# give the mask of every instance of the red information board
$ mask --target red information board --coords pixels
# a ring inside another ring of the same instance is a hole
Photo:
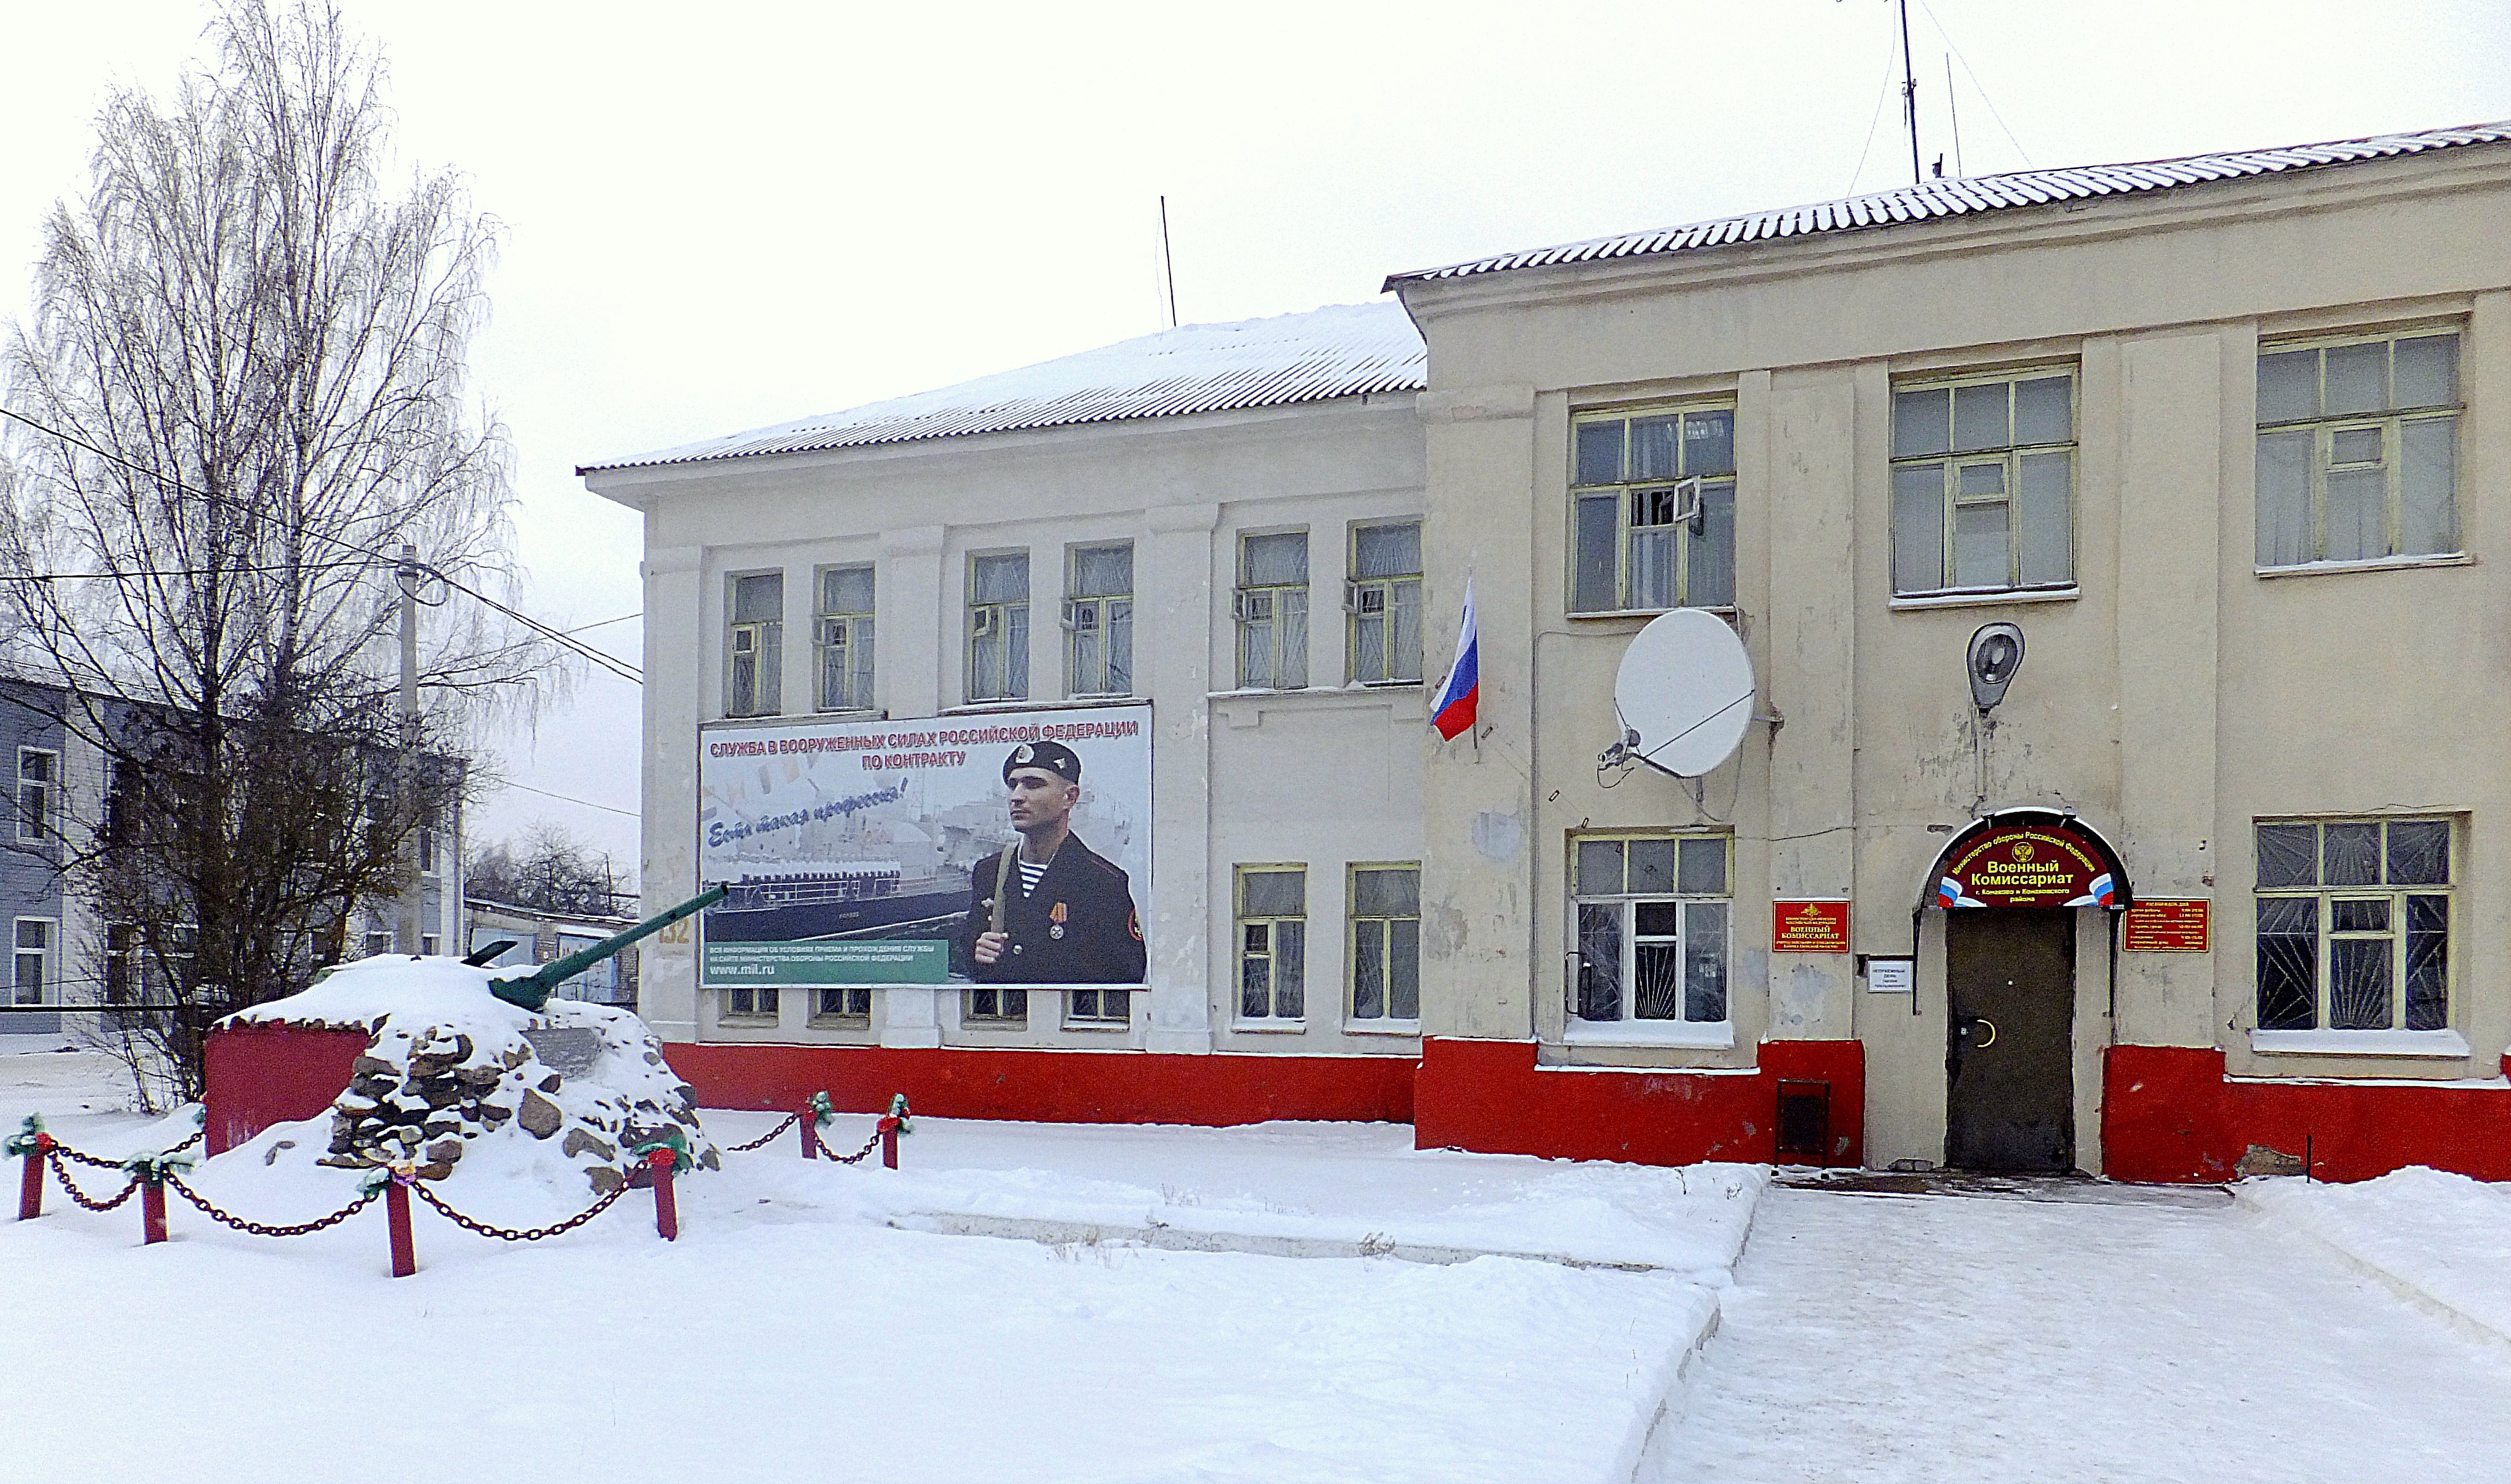
[[[1774,902],[1772,951],[1783,953],[1849,953],[1849,903],[1844,900],[1796,900]]]
[[[2207,952],[2210,948],[2210,901],[2206,899],[2141,899],[2132,905],[2125,916],[2123,949],[2141,952]]]

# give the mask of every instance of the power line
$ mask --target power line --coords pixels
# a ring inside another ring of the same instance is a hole
[[[564,632],[570,635],[576,635],[593,630],[638,619],[642,616],[640,611],[569,629]]]
[[[2022,158],[2027,168],[2035,168],[2028,152],[2003,118],[1984,84],[1951,38],[1948,29],[1924,0],[1919,0],[1920,6],[1954,59],[1959,61],[1964,73],[1969,76],[1995,122]]]
[[[503,787],[520,790],[555,800],[622,815],[634,819],[641,817],[637,812],[575,798],[531,786],[509,781]]]
[[[256,565],[245,564],[216,567],[164,568],[136,568],[101,571],[0,572],[0,581],[34,581],[117,579],[133,577],[191,577],[215,576],[236,573],[272,573],[368,566],[370,562],[315,562],[282,565]]]

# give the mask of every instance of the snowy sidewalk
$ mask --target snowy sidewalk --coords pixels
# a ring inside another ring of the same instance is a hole
[[[2056,1204],[1992,1198],[1857,1196],[1775,1188],[1768,1191],[1680,1422],[1660,1429],[1641,1477],[1653,1483],[1809,1484],[2011,1479],[2232,1484],[2236,1481],[2343,1480],[2498,1481],[2506,1475],[2502,1422],[2511,1414],[2511,1365],[2317,1249],[2244,1210],[2197,1211],[2151,1205]]]

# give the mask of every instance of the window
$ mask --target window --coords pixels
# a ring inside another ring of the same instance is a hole
[[[1246,535],[1241,541],[1235,610],[1239,633],[1239,688],[1303,688],[1307,683],[1308,551],[1305,531]]]
[[[19,752],[18,774],[18,838],[21,840],[41,840],[51,839],[59,770],[58,754],[46,750],[22,748]]]
[[[2260,1030],[2446,1030],[2449,1023],[2449,944],[2452,922],[2452,825],[2445,819],[2262,823],[2257,825],[2257,1025]]]
[[[1569,1009],[1577,1021],[1605,1024],[1657,1022],[1722,1023],[1728,1019],[1728,838],[1721,836],[1648,835],[1575,839],[1572,877],[1577,937]]]
[[[40,1005],[48,1002],[48,989],[56,981],[52,963],[58,925],[51,919],[17,918],[15,928],[16,957],[14,979],[14,1003],[20,1005]]]
[[[966,698],[971,701],[1026,699],[1028,692],[1028,559],[1025,553],[972,557],[969,581]]]
[[[1417,522],[1355,527],[1344,605],[1348,614],[1350,681],[1363,684],[1417,683],[1422,679],[1421,566],[1420,527]]]
[[[388,930],[369,930],[364,934],[365,955],[369,957],[392,954],[395,944],[395,934]]]
[[[779,991],[771,988],[740,988],[725,990],[722,1007],[723,1018],[767,1021],[776,1019],[780,1013]]]
[[[121,759],[108,759],[106,764],[107,781],[102,801],[103,817],[98,843],[109,845],[128,845],[136,839],[141,794],[139,770]]]
[[[818,645],[819,652],[817,708],[823,712],[873,710],[874,571],[869,565],[827,568],[820,575]]]
[[[521,965],[529,966],[533,961],[533,933],[528,929],[475,925],[471,929],[468,947],[470,953],[477,955],[493,943],[504,942],[511,945],[487,962],[487,966],[502,967]],[[390,942],[387,935],[385,941],[387,951]]]
[[[1240,964],[1239,1020],[1296,1022],[1304,1016],[1305,869],[1298,866],[1241,866],[1236,876],[1236,918]]]
[[[1896,386],[1893,399],[1892,466],[1894,592],[1898,595],[2066,587],[2073,585],[2073,372],[2066,370],[2041,370]]]
[[[868,988],[825,989],[816,991],[813,1008],[814,1018],[819,1020],[855,1022],[868,1024],[870,1015],[872,991]]]
[[[780,572],[732,577],[725,714],[734,717],[773,716],[781,714],[783,576]]]
[[[1734,413],[1731,406],[1580,417],[1574,422],[1572,611],[1655,610],[1682,606],[1728,606],[1734,603]]]
[[[963,1022],[976,1026],[995,1028],[1021,1028],[1026,1025],[1027,991],[993,987],[981,987],[968,990],[963,1014]]]
[[[1133,547],[1128,543],[1074,547],[1069,552],[1063,623],[1066,634],[1067,688],[1071,696],[1111,696],[1132,694]]]
[[[1348,969],[1351,1019],[1355,1022],[1412,1022],[1419,1017],[1419,867],[1415,864],[1356,866],[1350,867]]]
[[[1121,1027],[1130,1024],[1130,993],[1123,989],[1070,990],[1067,1000],[1067,1021],[1104,1028]]]
[[[441,941],[438,934],[422,934],[420,942],[420,953],[425,956],[434,957],[438,955]]]
[[[564,981],[556,992],[560,997],[602,1004],[619,1003],[621,958],[615,955],[592,965]],[[603,939],[598,936],[561,932],[557,935],[556,957],[566,957],[598,946]]]
[[[420,827],[415,833],[420,875],[432,878],[439,874],[438,835],[434,828]]]
[[[2262,346],[2258,361],[2257,565],[2269,567],[2455,552],[2455,435],[2459,411],[2455,333],[2427,332],[2388,337]]]

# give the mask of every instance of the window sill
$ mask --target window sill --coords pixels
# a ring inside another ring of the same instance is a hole
[[[1231,1032],[1239,1034],[1275,1035],[1303,1035],[1306,1029],[1304,1021],[1242,1021],[1232,1023]]]
[[[1891,610],[1912,610],[1952,607],[1967,607],[2077,601],[2080,597],[2080,587],[2069,587],[2049,589],[2007,589],[1989,591],[1971,591],[1892,597],[1888,605]]]
[[[1570,1045],[1652,1046],[1690,1049],[1725,1050],[1734,1047],[1732,1023],[1666,1023],[1658,1024],[1627,1022],[1612,1025],[1574,1023],[1564,1033],[1563,1043]]]
[[[2472,1053],[2462,1035],[2454,1031],[2349,1031],[2336,1030],[2281,1031],[2253,1030],[2250,1034],[2251,1050],[2257,1054],[2448,1059],[2467,1059]]]
[[[1346,1035],[1383,1036],[1401,1038],[1417,1038],[1421,1033],[1418,1019],[1404,1021],[1381,1020],[1346,1021],[1343,1028]]]
[[[1121,1034],[1131,1031],[1131,1021],[1097,1019],[1065,1019],[1062,1025],[1062,1030],[1068,1032],[1113,1034]]]
[[[2254,569],[2259,578],[2280,578],[2359,572],[2475,566],[2477,561],[2472,555],[2461,553],[2403,556],[2358,561],[2319,562],[2281,566],[2260,566]]]
[[[1030,711],[1041,711],[1094,707],[1129,706],[1146,704],[1140,696],[1091,696],[1048,699],[1009,698],[994,700],[974,700],[945,708],[938,714],[943,717]]]
[[[1570,610],[1564,615],[1571,621],[1587,620],[1598,621],[1642,619],[1652,619],[1680,608],[1650,608],[1646,609]],[[1734,605],[1700,606],[1694,610],[1708,612],[1732,620],[1739,610]]]

